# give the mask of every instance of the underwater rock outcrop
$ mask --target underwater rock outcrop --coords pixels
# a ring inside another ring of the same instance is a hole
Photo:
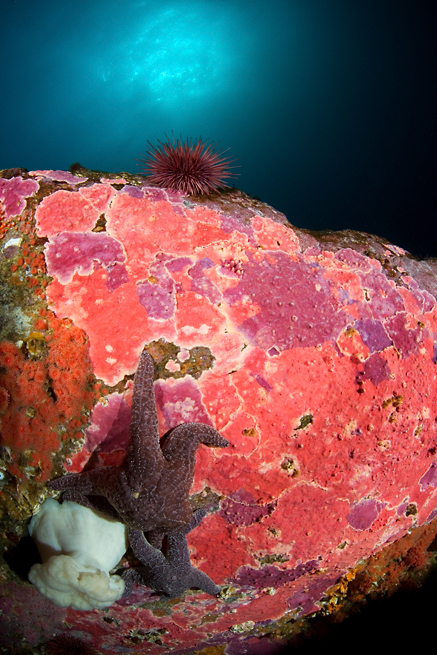
[[[190,499],[192,507],[209,513],[187,536],[192,565],[209,575],[223,590],[218,598],[192,591],[166,603],[142,585],[105,611],[105,617],[68,608],[49,612],[48,602],[5,561],[2,565],[2,621],[15,627],[18,649],[38,645],[72,626],[75,636],[90,635],[92,647],[155,653],[214,648],[229,655],[254,650],[262,637],[270,646],[292,634],[298,618],[320,610],[337,611],[348,592],[361,599],[381,572],[374,562],[390,550],[405,566],[396,574],[427,563],[426,549],[432,541],[437,510],[437,302],[436,263],[419,260],[383,239],[354,231],[316,233],[292,227],[281,213],[235,189],[194,199],[177,192],[150,186],[142,176],[101,173],[76,167],[72,172],[11,170],[0,173],[0,267],[2,298],[0,329],[0,467],[3,475],[0,501],[6,550],[25,533],[26,522],[49,493],[46,482],[64,473],[121,462],[128,442],[133,377],[144,345],[156,364],[155,394],[161,435],[183,422],[211,424],[231,443],[227,449],[199,449]],[[29,607],[31,621],[13,623]],[[372,562],[371,573],[362,574],[367,562]],[[417,557],[406,557],[413,544]]]

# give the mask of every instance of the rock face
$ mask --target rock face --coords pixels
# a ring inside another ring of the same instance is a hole
[[[17,642],[38,645],[71,625],[76,637],[90,633],[93,647],[118,652],[186,652],[193,649],[232,654],[256,651],[256,635],[271,633],[278,622],[317,611],[319,601],[341,576],[414,528],[430,522],[437,513],[436,415],[437,389],[437,290],[435,262],[419,261],[382,239],[358,232],[313,233],[292,227],[282,214],[234,189],[209,198],[192,199],[173,191],[151,187],[139,176],[105,174],[78,168],[74,172],[6,170],[0,176],[0,265],[3,314],[0,318],[0,397],[2,493],[0,499],[6,528],[20,534],[20,523],[29,518],[47,493],[44,483],[64,471],[80,471],[88,461],[95,466],[120,462],[128,436],[132,379],[143,345],[147,345],[159,372],[155,390],[162,434],[182,422],[198,421],[214,425],[232,444],[226,450],[199,448],[192,494],[193,507],[207,507],[211,512],[188,537],[192,563],[224,587],[220,599],[193,592],[166,604],[142,586],[103,613],[56,608],[3,565],[2,574],[9,582],[0,603],[9,632],[22,611],[34,618],[16,625]]]

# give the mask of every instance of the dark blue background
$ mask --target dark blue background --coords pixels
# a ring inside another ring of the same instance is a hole
[[[419,0],[180,0],[1,0],[1,41],[0,168],[67,169],[74,161],[99,170],[139,172],[134,159],[145,150],[147,139],[154,143],[166,133],[214,140],[238,159],[240,175],[234,185],[283,211],[292,224],[311,229],[353,228],[379,234],[417,254],[437,256],[436,197],[436,86],[437,39],[434,3]]]

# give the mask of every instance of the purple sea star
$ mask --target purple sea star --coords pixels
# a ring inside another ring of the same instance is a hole
[[[195,453],[199,444],[215,447],[225,447],[230,444],[211,426],[200,423],[184,423],[167,433],[160,443],[153,382],[154,366],[153,361],[147,351],[143,349],[134,382],[129,444],[123,462],[118,466],[109,466],[64,476],[48,483],[52,490],[64,491],[63,498],[100,511],[115,518],[129,527],[130,544],[135,544],[139,559],[144,562],[144,552],[154,552],[154,561],[159,562],[164,556],[156,547],[160,547],[164,536],[168,534],[169,546],[166,562],[175,571],[185,571],[180,584],[185,589],[195,578],[202,581],[204,591],[207,584],[202,574],[196,577],[187,566],[186,535],[202,520],[204,513],[197,520],[194,516],[187,496],[194,477]],[[148,574],[151,580],[162,580],[157,571],[154,575]],[[182,558],[179,568],[173,565],[178,556]],[[216,592],[216,586],[209,579],[209,588]],[[168,589],[175,589],[172,582],[168,582]]]
[[[190,557],[186,536],[191,531],[202,521],[207,512],[202,509],[195,512],[191,521],[182,531],[168,535],[165,554],[150,544],[142,533],[136,530],[129,530],[130,544],[135,555],[143,564],[139,567],[132,567],[122,572],[122,577],[125,582],[125,589],[124,596],[130,596],[134,583],[144,584],[160,593],[161,597],[168,599],[177,598],[186,590],[192,588],[197,588],[211,595],[217,595],[221,589],[203,572],[191,566]]]

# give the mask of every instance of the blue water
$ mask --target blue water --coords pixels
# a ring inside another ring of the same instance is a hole
[[[212,139],[237,159],[240,175],[234,185],[283,211],[292,224],[311,229],[357,229],[379,234],[420,255],[437,255],[437,241],[435,177],[436,163],[437,68],[435,2],[420,0],[114,0],[1,0],[0,55],[0,168],[68,169],[74,161],[98,170],[139,172],[135,159],[145,149],[148,140],[155,143],[169,134]]]

